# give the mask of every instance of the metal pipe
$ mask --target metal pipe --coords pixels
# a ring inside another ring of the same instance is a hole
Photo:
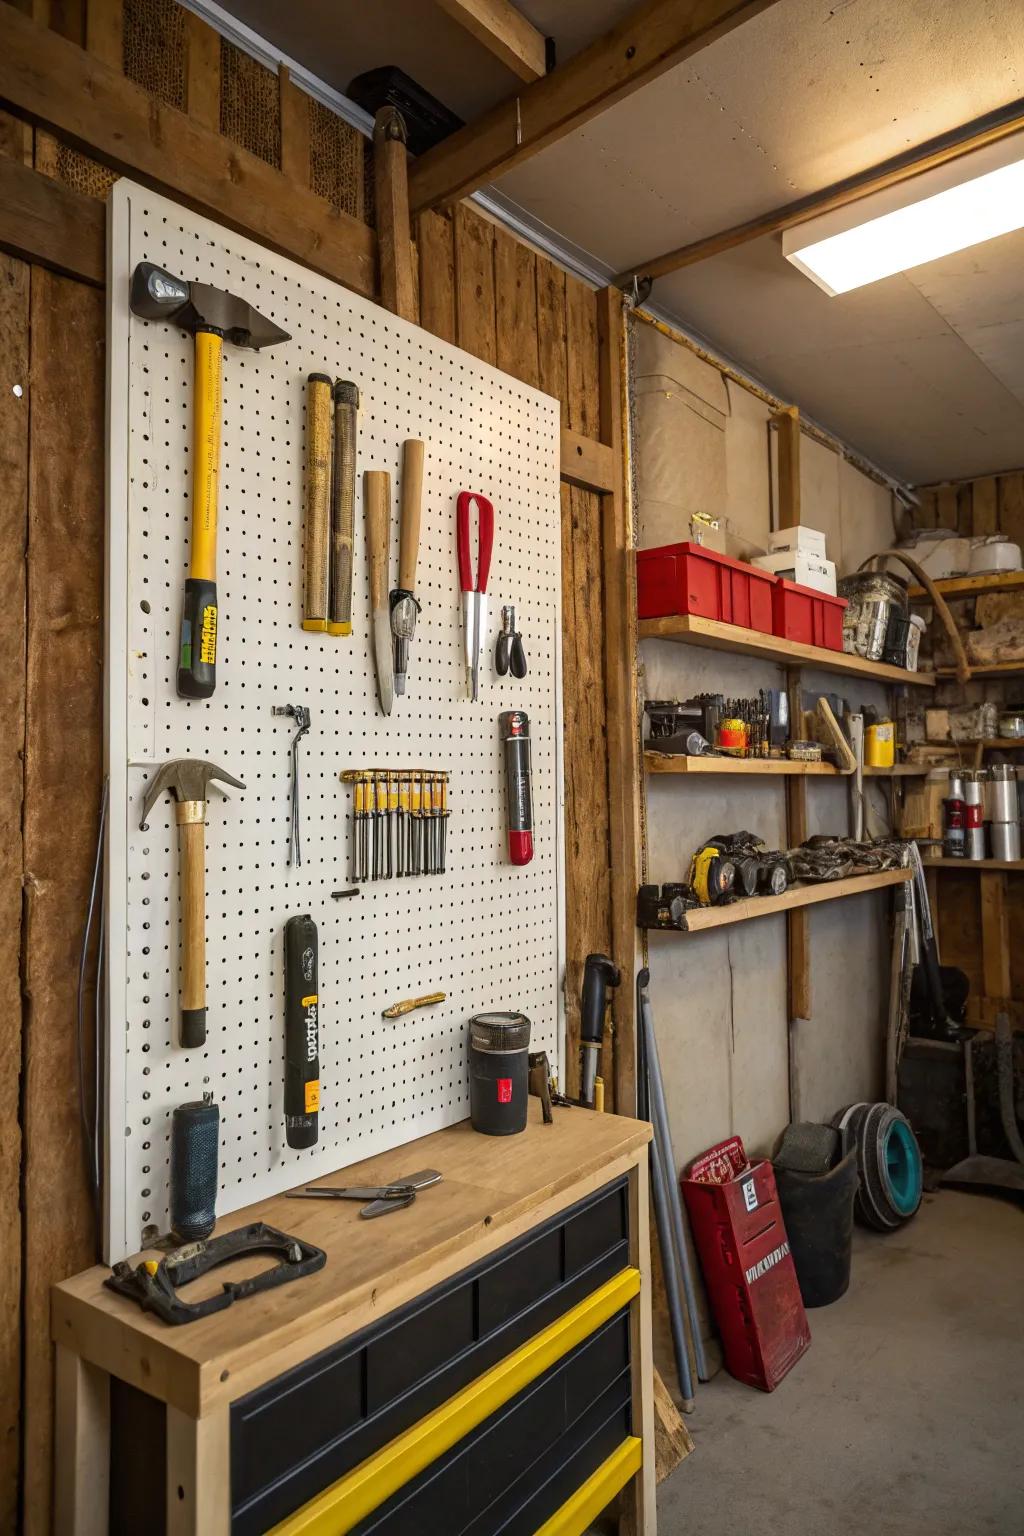
[[[710,1379],[705,1358],[688,1251],[686,1245],[679,1191],[653,1018],[653,1012],[646,988],[642,992],[641,1019],[644,1031],[647,1069],[651,1093],[652,1123],[662,1153],[676,1254],[683,1283],[698,1379],[704,1382]]]

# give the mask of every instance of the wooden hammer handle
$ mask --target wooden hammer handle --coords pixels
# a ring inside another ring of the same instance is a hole
[[[405,591],[414,592],[420,532],[424,456],[425,446],[423,441],[412,439],[404,441],[402,465],[400,540],[398,586]]]
[[[178,803],[176,810],[179,832],[182,966],[181,981],[181,1044],[185,1050],[202,1046],[206,1039],[205,930],[205,804],[197,800]]]
[[[391,505],[390,476],[388,472],[367,470],[364,474],[364,506],[367,534],[367,548],[369,567],[371,610],[376,611],[386,608],[388,603],[388,563]]]

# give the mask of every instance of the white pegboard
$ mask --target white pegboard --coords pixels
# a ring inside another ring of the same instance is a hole
[[[108,982],[106,1256],[111,1262],[139,1248],[144,1227],[167,1228],[170,1111],[212,1089],[222,1111],[219,1215],[467,1117],[466,1020],[484,1008],[521,1008],[533,1021],[533,1040],[561,1064],[564,931],[560,701],[559,404],[338,286],[152,193],[121,180],[110,198],[107,750],[111,790],[106,889]],[[225,344],[219,521],[217,692],[205,703],[178,699],[174,680],[191,511],[192,340],[178,330],[129,315],[129,275],[141,259],[245,297],[293,338],[258,354]],[[361,392],[352,638],[334,639],[301,631],[305,378],[313,370],[356,381]],[[385,720],[376,705],[361,489],[364,468],[391,471],[393,515],[389,585],[396,585],[400,444],[409,436],[427,442],[417,593],[423,605],[411,654],[408,691]],[[330,891],[351,884],[351,794],[338,772],[355,766],[448,768],[451,774],[447,874],[365,884],[359,898],[332,902]],[[208,1040],[200,1051],[179,1048],[178,840],[170,801],[159,803],[140,832],[141,795],[154,766],[174,756],[207,757],[246,782],[246,791],[211,795],[206,836]],[[318,1147],[297,1153],[285,1145],[283,929],[288,916],[308,911],[319,926],[322,1109]],[[495,505],[495,542],[479,704],[466,697],[455,542],[455,500],[460,489],[482,491]],[[527,710],[532,731],[535,859],[523,870],[506,863],[505,778],[497,715],[511,706]],[[303,865],[288,866],[291,721],[270,712],[286,702],[310,706],[314,726],[301,745]],[[498,679],[492,661],[502,602],[514,601],[530,664],[526,680]],[[435,990],[447,992],[447,1003],[386,1023],[380,1010],[397,1000]]]

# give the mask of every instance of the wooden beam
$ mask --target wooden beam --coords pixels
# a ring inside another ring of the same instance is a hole
[[[546,74],[546,44],[544,35],[508,0],[436,0],[440,7],[522,80],[529,82]]]
[[[289,69],[282,64],[279,69],[279,93],[281,136],[281,171],[292,186],[308,190],[310,183],[310,143],[309,96],[294,84]]]
[[[372,298],[375,291],[375,239],[371,229],[308,191],[290,186],[280,172],[188,116],[165,105],[100,60],[5,5],[0,53],[0,104],[53,131],[102,162],[164,192]]]
[[[800,522],[800,447],[801,431],[798,407],[789,406],[775,412],[770,420],[777,431],[778,451],[778,494],[779,528],[796,527]]]
[[[628,287],[635,278],[657,278],[762,237],[789,229],[813,217],[845,207],[875,192],[891,187],[1024,129],[1024,112],[1016,102],[1010,114],[993,123],[983,119],[975,122],[859,174],[762,215],[638,263],[618,274],[613,281],[619,287]]]
[[[220,121],[220,35],[194,12],[185,12],[187,58],[186,63],[186,104],[189,117],[202,127],[218,133]]]
[[[599,348],[600,434],[618,469],[612,489],[601,498],[605,607],[604,624],[611,875],[611,954],[622,975],[622,985],[615,990],[612,1007],[615,1024],[615,1109],[618,1114],[633,1115],[636,1110],[635,1031],[633,978],[636,966],[636,901],[639,861],[638,801],[641,790],[640,731],[638,709],[636,584],[631,528],[623,474],[623,361],[625,341],[624,299],[618,290],[609,287],[598,293],[597,317]]]
[[[106,270],[104,205],[95,199],[74,191],[13,159],[0,159],[0,248],[31,262],[100,287],[104,286]]]
[[[114,68],[121,70],[123,62],[123,0],[87,0],[86,21],[86,48]]]
[[[1011,996],[1009,921],[1007,903],[1007,875],[1002,872],[987,872],[980,876],[981,898],[982,958],[983,989],[985,1000],[1002,1002]]]
[[[529,85],[418,158],[410,173],[410,192],[413,210],[449,205],[524,162],[662,74],[773,5],[777,0],[646,0],[614,27],[561,67]]]
[[[375,210],[376,215],[380,297],[382,305],[404,319],[414,322],[418,319],[411,238],[408,192],[406,130],[401,114],[393,106],[383,106],[376,114],[373,140],[374,144]]]
[[[612,447],[584,435],[562,427],[561,436],[560,476],[562,481],[581,489],[607,494],[614,492],[617,477],[621,475],[621,465],[616,464]]]

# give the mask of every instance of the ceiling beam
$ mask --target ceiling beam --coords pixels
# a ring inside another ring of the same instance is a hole
[[[991,114],[866,171],[755,218],[631,266],[612,279],[615,286],[628,287],[635,279],[655,279],[762,237],[790,229],[814,217],[848,206],[867,196],[910,179],[1024,129],[1024,101],[1019,100],[1000,112],[996,122]]]
[[[524,162],[651,81],[774,4],[778,0],[646,0],[624,20],[563,65],[523,89],[419,157],[410,168],[410,195],[413,212],[451,204]]]
[[[435,0],[440,7],[522,80],[529,82],[544,76],[547,69],[545,36],[508,0]]]

